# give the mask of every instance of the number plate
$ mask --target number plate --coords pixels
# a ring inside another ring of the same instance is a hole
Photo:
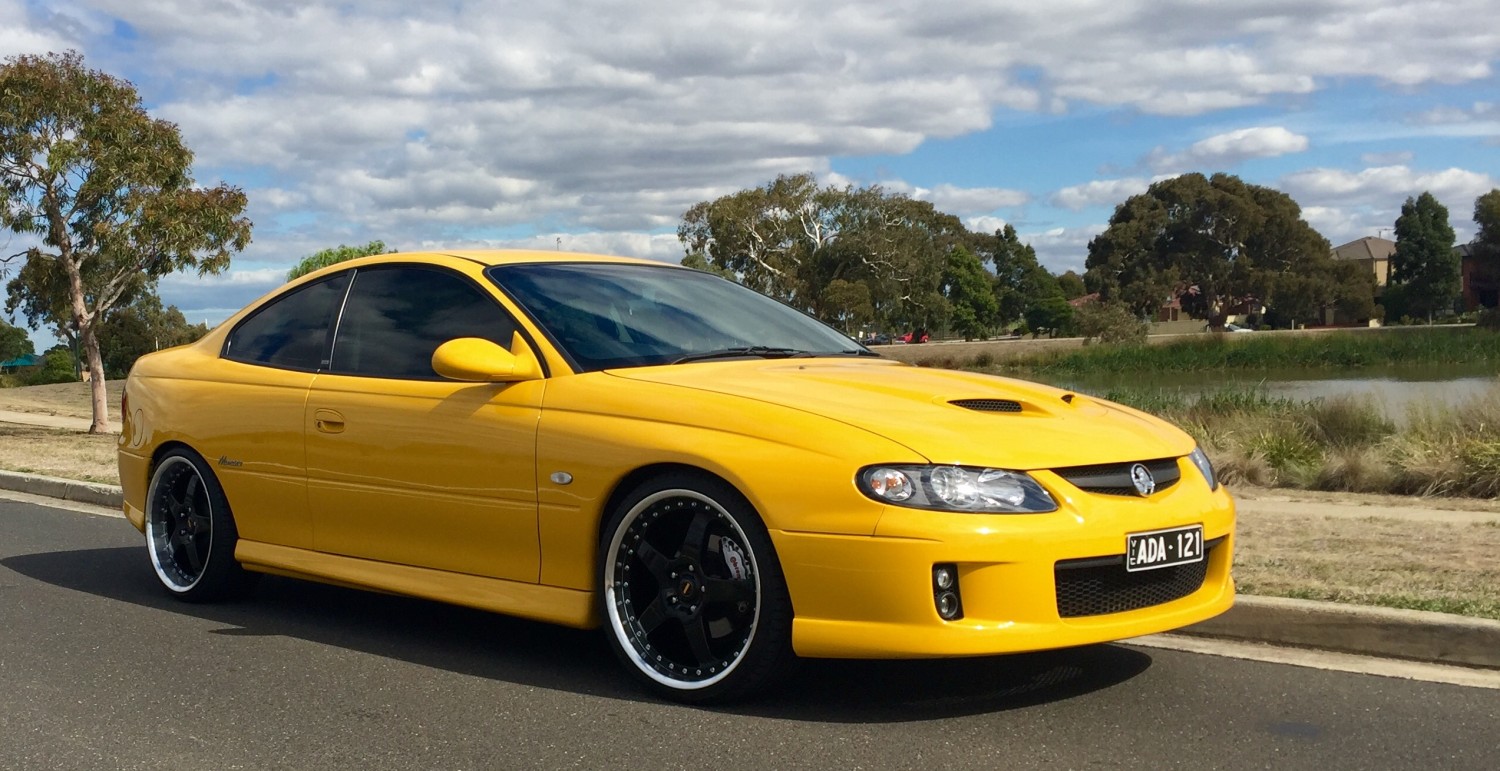
[[[1183,527],[1131,534],[1127,534],[1126,571],[1134,572],[1199,562],[1204,559],[1202,525]]]

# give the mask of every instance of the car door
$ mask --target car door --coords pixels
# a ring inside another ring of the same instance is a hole
[[[317,371],[325,366],[333,324],[347,287],[348,274],[340,274],[299,287],[271,300],[236,325],[226,337],[214,388],[186,390],[180,397],[189,400],[177,406],[213,427],[199,449],[214,467],[234,511],[240,538],[298,548],[313,548],[313,526],[306,504],[304,416],[308,391]]]
[[[330,366],[312,382],[305,414],[309,506],[314,514],[316,549],[328,553],[455,572],[535,582],[539,572],[534,444],[545,380],[510,383],[474,383],[445,380],[434,373],[430,361],[436,347],[454,338],[481,337],[509,348],[516,325],[498,303],[468,277],[436,267],[398,264],[357,269],[336,328]]]

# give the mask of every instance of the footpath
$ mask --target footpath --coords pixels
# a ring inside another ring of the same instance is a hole
[[[87,431],[91,425],[91,420],[81,418],[4,410],[0,410],[0,423],[6,423],[37,426],[43,427],[81,431]]]
[[[1232,609],[1218,617],[1178,631],[1173,634],[1483,669],[1500,670],[1500,621],[1423,611],[1402,610],[1306,600],[1240,595]],[[0,471],[0,489],[32,494],[119,510],[123,502],[120,487],[30,474]],[[87,431],[90,423],[87,419],[0,410],[0,422]],[[1348,511],[1331,515],[1356,517],[1387,516],[1421,519],[1421,515],[1401,508],[1381,512],[1369,506],[1347,506]],[[1253,511],[1258,507],[1285,511],[1310,504],[1269,498],[1237,501],[1241,511]],[[1463,512],[1444,512],[1439,516],[1469,519]],[[1319,504],[1318,514],[1330,515],[1329,504]],[[1493,514],[1473,513],[1473,517],[1493,518]]]

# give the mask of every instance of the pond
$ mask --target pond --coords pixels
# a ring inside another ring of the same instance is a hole
[[[1493,364],[1476,365],[1433,365],[1413,367],[1370,367],[1353,370],[1307,370],[1209,371],[1181,373],[1144,373],[1058,376],[1044,379],[1054,385],[1097,395],[1103,395],[1114,390],[1160,389],[1189,396],[1223,390],[1261,389],[1269,395],[1302,401],[1339,396],[1365,398],[1382,407],[1387,417],[1400,421],[1413,409],[1423,406],[1450,407],[1490,393],[1500,392],[1500,375]]]

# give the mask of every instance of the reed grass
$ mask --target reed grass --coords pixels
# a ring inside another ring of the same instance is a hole
[[[1157,389],[1115,390],[1100,396],[1155,414],[1179,425],[1203,446],[1227,484],[1245,483],[1275,487],[1429,496],[1500,497],[1500,387],[1499,383],[1483,394],[1453,406],[1430,404],[1415,407],[1400,425],[1386,417],[1380,405],[1368,398],[1342,397],[1304,401],[1270,396],[1261,388],[1239,388],[1194,395]]]

